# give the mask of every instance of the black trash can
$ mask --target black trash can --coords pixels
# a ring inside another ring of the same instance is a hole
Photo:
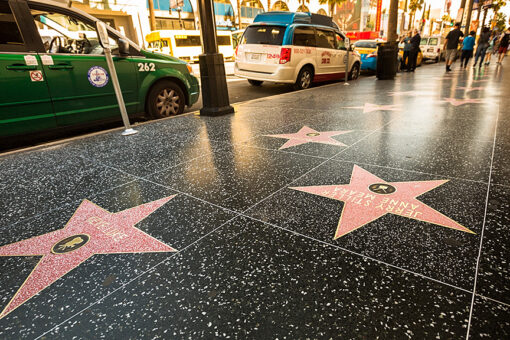
[[[376,75],[378,79],[393,79],[396,75],[397,71],[398,55],[398,42],[386,42],[384,43],[379,43],[378,46],[377,56]]]

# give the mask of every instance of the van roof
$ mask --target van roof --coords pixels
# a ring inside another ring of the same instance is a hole
[[[326,16],[317,14],[313,14],[308,12],[293,12],[276,11],[272,12],[267,12],[258,14],[255,18],[253,22],[255,24],[270,24],[285,25],[285,26],[298,23],[303,24],[307,24],[317,26],[323,26],[333,28],[339,30],[338,26],[334,23],[331,17]]]
[[[292,12],[276,11],[271,12],[267,12],[258,14],[255,18],[253,23],[261,23],[259,22],[271,23],[290,24],[299,22],[302,23],[311,23],[311,14],[304,12]]]

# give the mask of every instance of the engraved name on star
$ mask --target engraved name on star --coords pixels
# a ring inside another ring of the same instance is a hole
[[[148,216],[175,196],[173,195],[115,213],[109,212],[87,200],[83,201],[64,228],[48,233],[0,247],[0,256],[41,256],[40,260],[22,285],[1,313],[0,318],[4,317],[95,254],[136,253],[159,252],[175,252],[176,250],[135,227],[136,224]]]
[[[345,108],[359,109],[363,109],[363,113],[368,113],[376,111],[400,111],[402,110],[401,105],[397,104],[387,105],[380,105],[369,103],[365,103],[364,106],[344,107]]]
[[[335,233],[334,239],[341,237],[387,214],[393,214],[469,233],[474,233],[460,224],[444,215],[418,200],[417,197],[447,182],[447,180],[417,181],[409,182],[387,182],[358,166],[354,165],[349,184],[300,187],[289,187],[292,189],[345,202]]]
[[[297,133],[286,134],[266,135],[264,136],[271,137],[289,139],[286,143],[279,148],[279,150],[284,149],[295,146],[308,143],[319,143],[340,146],[347,146],[347,145],[330,137],[349,133],[353,130],[343,131],[326,131],[320,132],[304,125]]]
[[[466,104],[474,104],[485,103],[485,101],[481,99],[464,99],[448,98],[444,98],[443,102],[447,102],[454,106],[458,106]]]

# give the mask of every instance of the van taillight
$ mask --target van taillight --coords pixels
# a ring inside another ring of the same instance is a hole
[[[284,64],[290,62],[291,58],[291,49],[289,48],[281,48],[279,63],[282,64]]]
[[[238,45],[235,50],[235,57],[237,57],[238,53]]]

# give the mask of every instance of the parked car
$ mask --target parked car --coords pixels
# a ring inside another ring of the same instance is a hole
[[[405,44],[401,43],[397,46],[399,46],[399,59],[401,66],[402,70],[408,64],[408,60],[405,61],[405,63],[403,63],[403,51],[404,45]],[[416,64],[417,67],[421,66],[423,61],[423,53],[420,47],[420,49],[418,52]]]
[[[295,89],[304,89],[310,87],[313,82],[317,82],[344,78],[347,71],[350,79],[358,79],[361,64],[359,55],[351,51],[346,37],[332,21],[330,17],[307,13],[279,12],[269,12],[256,15],[253,23],[247,27],[236,50],[236,54],[234,72],[236,76],[248,79],[249,83],[255,86],[260,86],[264,81],[294,84]],[[347,52],[349,55],[349,64],[346,68]]]
[[[377,61],[377,46],[378,40],[358,40],[353,45],[354,50],[360,54],[361,66],[361,70],[365,70],[376,71]]]
[[[433,60],[437,62],[444,60],[445,55],[445,51],[443,50],[444,44],[444,38],[439,36],[434,37],[426,37],[422,38],[422,42],[421,47],[423,51],[423,60]]]
[[[95,28],[97,19],[82,11],[57,2],[46,0],[7,0],[0,3],[0,138],[23,135],[58,129],[67,129],[75,126],[121,119],[109,68]],[[198,80],[192,75],[191,66],[176,58],[143,50],[113,28],[107,27],[116,69],[128,113],[132,115],[145,112],[149,118],[158,118],[182,113],[186,105],[191,106],[198,100],[199,92]]]

